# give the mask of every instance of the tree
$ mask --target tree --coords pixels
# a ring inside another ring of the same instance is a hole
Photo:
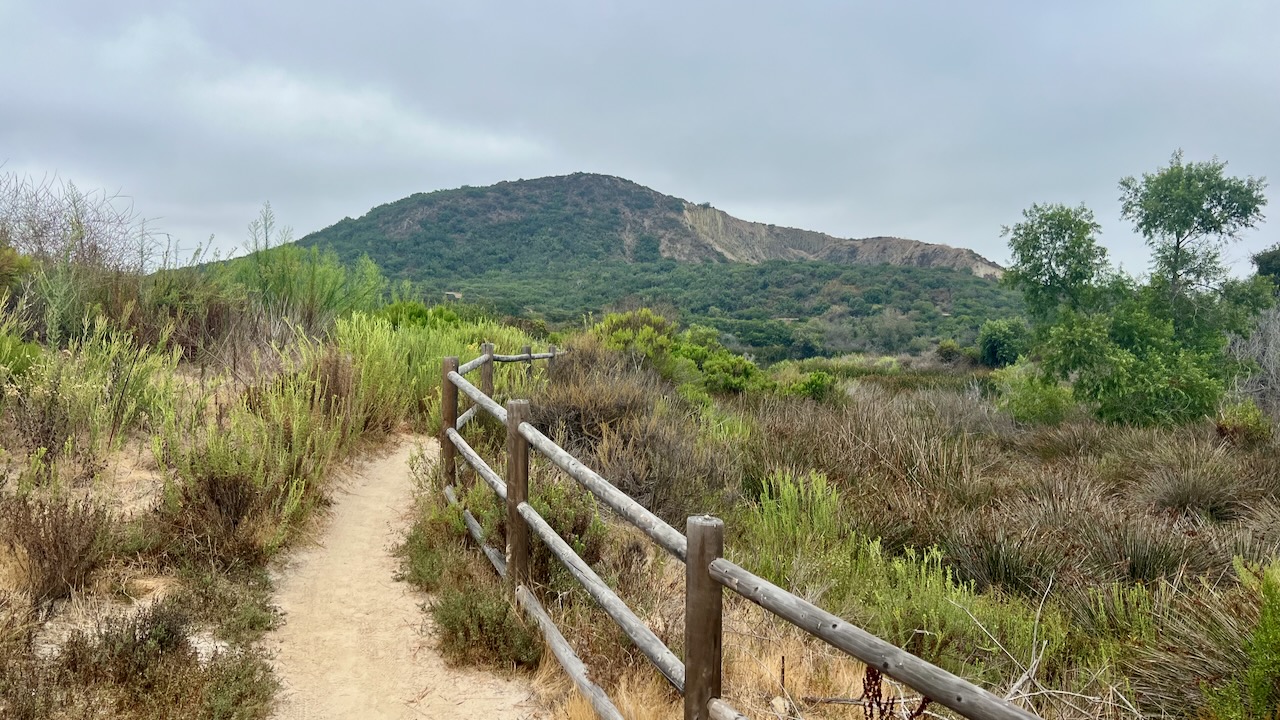
[[[1015,363],[1029,348],[1029,334],[1024,323],[1019,320],[1000,319],[985,322],[980,329],[977,341],[979,360],[983,365],[994,368],[1000,368]]]
[[[1002,236],[1008,237],[1013,263],[1003,278],[1007,284],[1022,291],[1028,311],[1033,317],[1042,322],[1051,321],[1062,308],[1079,312],[1086,309],[1107,268],[1106,251],[1097,243],[1096,236],[1101,230],[1092,212],[1083,205],[1074,208],[1059,204],[1036,204],[1023,212],[1024,221],[1003,229]]]
[[[1238,240],[1242,231],[1253,228],[1264,219],[1262,210],[1267,201],[1263,192],[1267,186],[1264,178],[1238,178],[1225,176],[1226,163],[1215,158],[1207,162],[1185,163],[1181,149],[1173,154],[1169,166],[1152,173],[1145,173],[1140,180],[1131,176],[1120,180],[1122,217],[1132,221],[1153,251],[1153,283],[1159,283],[1167,296],[1169,317],[1174,320],[1175,330],[1180,330],[1194,313],[1195,294],[1215,290],[1226,276],[1226,269],[1221,259],[1221,251],[1228,242]]]
[[[1252,260],[1257,270],[1258,275],[1269,279],[1280,287],[1280,242],[1276,245],[1253,255]]]

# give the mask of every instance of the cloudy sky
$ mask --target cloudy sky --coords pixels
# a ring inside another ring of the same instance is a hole
[[[121,190],[154,225],[189,247],[213,235],[224,250],[243,244],[246,226],[264,200],[300,235],[414,192],[580,171],[614,174],[749,219],[849,236],[894,235],[973,248],[999,262],[1008,257],[999,231],[1032,202],[1087,203],[1097,213],[1113,256],[1134,272],[1146,267],[1146,248],[1118,216],[1118,179],[1161,167],[1179,146],[1195,161],[1220,155],[1234,174],[1280,176],[1280,4],[1268,0],[1005,2],[910,0],[874,2],[562,2],[426,2],[174,1],[0,0],[0,160],[9,172],[59,175],[83,187]],[[1280,190],[1272,189],[1274,219],[1231,252],[1240,268],[1250,253],[1280,241]]]

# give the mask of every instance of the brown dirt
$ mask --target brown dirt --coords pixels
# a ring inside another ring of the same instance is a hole
[[[528,683],[520,679],[502,679],[486,673],[447,667],[434,648],[421,606],[429,598],[394,578],[400,564],[392,553],[408,525],[414,495],[408,464],[411,454],[419,447],[434,456],[434,441],[403,437],[384,456],[368,461],[343,482],[315,545],[296,552],[277,580],[276,602],[284,613],[285,625],[269,634],[265,642],[282,685],[274,718],[281,720],[316,720],[320,718],[421,718],[470,717],[498,720],[535,717],[540,713]]]

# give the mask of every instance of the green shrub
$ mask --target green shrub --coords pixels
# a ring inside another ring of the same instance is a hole
[[[41,349],[39,345],[23,341],[19,338],[8,334],[1,334],[0,339],[0,366],[6,373],[5,381],[23,377],[41,355]]]
[[[999,368],[1012,364],[1028,350],[1030,335],[1026,325],[1020,320],[988,320],[980,328],[977,341],[980,362],[988,367]]]
[[[705,387],[709,391],[715,393],[741,393],[750,389],[762,389],[768,386],[770,381],[753,362],[739,355],[725,354],[707,360],[703,366]]]
[[[1248,446],[1265,443],[1272,438],[1272,428],[1270,419],[1266,416],[1256,402],[1251,399],[1245,399],[1223,405],[1219,410],[1216,425],[1217,434],[1225,440],[1235,445]]]
[[[440,634],[440,650],[453,663],[501,667],[535,667],[542,657],[541,639],[519,617],[496,579],[487,579],[461,586],[454,584],[443,585],[430,606],[430,613]]]
[[[831,375],[822,371],[817,371],[804,374],[801,379],[787,387],[786,393],[793,396],[806,397],[819,401],[828,399],[836,395],[839,389],[839,382]]]
[[[997,407],[1007,412],[1019,422],[1053,425],[1060,424],[1074,405],[1071,390],[1040,372],[1038,368],[1028,362],[1020,362],[994,371],[992,377],[999,392]]]
[[[940,342],[935,351],[935,354],[939,361],[949,365],[955,365],[967,359],[964,348],[956,341],[952,339],[945,339]]]
[[[430,307],[418,301],[398,301],[379,309],[374,315],[388,321],[393,328],[408,327],[438,328],[445,327],[456,327],[462,323],[457,313],[451,308],[439,305]]]
[[[660,359],[670,351],[674,342],[675,326],[674,322],[646,308],[623,313],[610,313],[599,323],[592,328],[592,332],[604,341],[607,348],[641,356],[652,361]]]

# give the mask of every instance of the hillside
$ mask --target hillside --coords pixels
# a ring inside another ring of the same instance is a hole
[[[577,174],[415,195],[375,208],[359,219],[347,219],[298,241],[301,245],[330,248],[348,264],[366,253],[390,278],[414,281],[430,299],[447,292],[511,315],[562,327],[609,308],[649,305],[680,316],[682,320],[718,328],[730,345],[766,361],[859,351],[920,353],[946,337],[970,343],[984,320],[1020,314],[1021,299],[995,281],[1002,269],[971,251],[895,238],[839,239],[821,233],[747,222],[706,206],[695,205],[613,176]]]
[[[841,265],[881,264],[963,270],[980,277],[999,277],[1002,268],[970,250],[892,237],[842,239],[821,233],[740,220],[719,210],[663,194],[621,178],[594,174],[576,174],[417,194],[373,209],[360,219],[348,218],[299,240],[304,245],[330,246],[348,262],[366,253],[391,275],[416,280],[475,275],[497,269],[512,272],[602,261],[643,262],[671,259],[681,262],[729,262],[755,264],[771,260],[828,262]]]

